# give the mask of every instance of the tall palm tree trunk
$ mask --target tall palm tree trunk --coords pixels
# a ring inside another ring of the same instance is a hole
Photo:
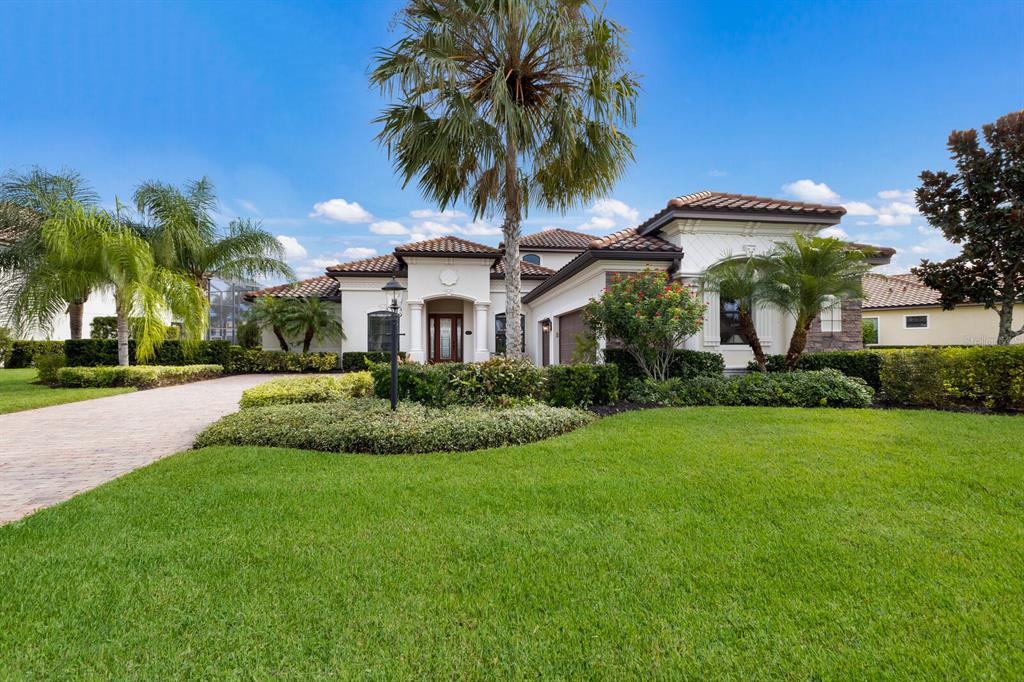
[[[116,311],[116,329],[118,364],[120,366],[129,366],[129,326],[127,305],[119,295],[115,295]]]
[[[70,332],[71,339],[82,339],[82,332],[84,316],[84,307],[87,297],[84,297],[79,300],[74,300],[69,302],[68,309]]]
[[[286,352],[289,351],[289,346],[283,333],[282,328],[278,325],[274,325],[272,329],[279,343],[281,350]]]
[[[315,330],[311,327],[306,330],[303,340],[303,353],[309,353],[310,348],[312,341],[314,337]]]
[[[505,177],[505,190],[503,235],[505,243],[505,288],[506,298],[505,313],[506,357],[518,359],[523,357],[522,329],[520,324],[521,308],[521,262],[519,252],[521,232],[521,201],[518,178],[517,149],[515,142],[510,135],[506,142]],[[483,329],[476,333],[484,333]]]
[[[750,312],[741,310],[739,314],[739,322],[741,334],[746,342],[750,347],[761,372],[767,372],[767,363],[752,316]]]
[[[810,317],[803,321],[798,320],[796,328],[794,330],[786,356],[785,363],[787,371],[794,371],[798,361],[806,346],[807,339],[814,317]]]

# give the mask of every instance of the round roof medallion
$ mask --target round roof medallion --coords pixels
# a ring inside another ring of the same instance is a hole
[[[441,283],[446,286],[452,286],[456,284],[458,280],[458,275],[455,270],[449,268],[442,270],[439,274],[439,278]]]

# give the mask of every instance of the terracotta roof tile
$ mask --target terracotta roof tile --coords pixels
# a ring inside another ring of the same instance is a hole
[[[911,274],[903,274],[888,276],[878,273],[867,273],[862,281],[864,291],[863,310],[873,309],[916,306],[935,306],[940,304],[939,300],[940,296],[939,292],[926,286],[915,276]]]
[[[521,277],[531,279],[544,279],[556,273],[555,270],[539,265],[530,263],[525,261],[521,261]],[[505,274],[505,270],[504,259],[499,259],[491,269],[491,278],[503,278]]]
[[[431,255],[435,254],[467,256],[500,256],[500,251],[493,247],[449,235],[409,244],[401,245],[395,248],[395,254],[399,256],[406,255]]]
[[[731,213],[753,216],[760,215],[789,216],[805,218],[821,217],[823,222],[836,223],[847,211],[841,206],[817,204],[749,195],[705,191],[676,197],[668,201],[666,207],[644,222],[638,227],[639,231],[644,232],[654,228],[659,219],[675,211]]]
[[[521,248],[566,250],[582,251],[587,248],[594,239],[593,235],[557,228],[553,228],[523,236],[520,242]]]
[[[339,288],[337,281],[332,277],[324,275],[309,279],[267,288],[249,293],[244,298],[251,299],[263,296],[295,298],[302,297],[328,297],[337,295]]]
[[[682,252],[681,248],[659,237],[639,234],[636,228],[628,228],[591,241],[589,248],[598,251],[606,250],[652,252]]]
[[[326,269],[328,273],[371,274],[390,274],[404,271],[404,267],[393,254],[383,255],[339,264],[330,266]]]

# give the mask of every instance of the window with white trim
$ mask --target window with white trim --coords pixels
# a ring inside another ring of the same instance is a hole
[[[390,351],[391,329],[390,330],[391,314],[389,311],[374,311],[367,314],[367,327],[368,333],[367,350],[371,352]]]
[[[927,329],[929,325],[929,317],[926,313],[921,315],[904,315],[905,328],[910,329]]]
[[[539,255],[530,253],[523,256],[522,259],[525,262],[530,263],[536,265],[540,265],[541,259]]]
[[[820,313],[821,329],[822,333],[837,333],[842,331],[842,301],[834,296],[829,296]]]

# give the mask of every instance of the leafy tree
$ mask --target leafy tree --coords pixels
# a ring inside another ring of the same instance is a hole
[[[44,266],[46,249],[42,237],[42,225],[49,218],[53,217],[66,202],[75,202],[82,205],[94,205],[99,197],[77,172],[66,169],[53,173],[37,167],[23,173],[9,172],[0,181],[0,282],[0,312],[10,317],[16,330],[23,333],[32,329],[49,331],[56,316],[65,312],[69,315],[71,339],[81,339],[85,304],[96,283],[76,278],[69,278],[58,272],[47,272],[45,276],[54,278],[51,288],[66,285],[54,301],[50,317],[38,319],[23,315],[25,289],[34,270]]]
[[[998,345],[1005,345],[1024,333],[1024,327],[1013,330],[1014,305],[1024,296],[1024,114],[1023,110],[999,118],[995,123],[983,125],[982,132],[988,148],[982,147],[976,130],[953,131],[948,138],[948,147],[957,169],[954,173],[923,171],[920,176],[922,184],[915,192],[920,213],[949,240],[962,246],[960,255],[942,262],[922,261],[921,265],[911,270],[928,286],[939,291],[943,308],[949,309],[966,302],[979,303],[998,312]]]
[[[289,347],[283,331],[284,323],[285,301],[271,296],[261,296],[254,299],[244,314],[247,322],[254,324],[261,329],[269,327],[275,335],[282,351],[288,351]]]
[[[753,315],[755,308],[765,302],[765,281],[764,277],[765,265],[760,259],[748,258],[739,260],[727,260],[709,269],[703,280],[703,286],[708,290],[717,292],[722,299],[739,301],[738,317],[740,335],[750,347],[760,371],[767,372],[767,363],[754,322]]]
[[[633,157],[633,144],[622,128],[635,123],[636,77],[627,71],[623,28],[607,18],[593,2],[554,0],[410,0],[399,19],[406,35],[377,54],[370,81],[388,95],[397,89],[400,97],[375,120],[383,127],[377,138],[385,146],[405,184],[416,178],[422,192],[442,208],[466,199],[477,218],[501,212],[505,252],[506,320],[520,320],[521,306],[520,224],[530,204],[563,211],[608,193]],[[507,353],[512,358],[522,357],[521,328],[513,323],[507,327]]]
[[[68,203],[42,225],[42,238],[46,249],[44,266],[33,271],[29,279],[26,313],[39,317],[46,315],[54,300],[59,300],[63,293],[63,286],[55,286],[45,273],[51,270],[74,282],[84,281],[113,289],[117,319],[118,363],[125,366],[129,361],[128,346],[131,317],[138,316],[134,327],[138,360],[144,361],[153,356],[155,349],[166,337],[165,314],[172,313],[182,318],[185,343],[196,343],[205,332],[208,316],[208,305],[202,290],[181,273],[156,265],[149,245],[120,215],[73,203]]]
[[[583,317],[594,333],[609,339],[617,340],[650,378],[660,381],[666,379],[676,348],[701,328],[706,307],[688,288],[677,282],[671,282],[665,272],[646,270],[636,275],[624,277],[615,276],[600,298],[591,301],[583,308]]]
[[[232,281],[251,281],[266,277],[295,278],[291,269],[283,260],[285,251],[277,239],[255,222],[242,219],[232,220],[225,232],[218,228],[214,217],[218,201],[211,182],[205,178],[187,183],[183,190],[161,182],[147,182],[138,187],[134,196],[136,208],[146,221],[140,231],[152,245],[157,264],[183,271],[206,292],[213,276]]]
[[[345,336],[342,325],[338,318],[336,306],[326,303],[317,297],[288,298],[283,307],[281,319],[284,334],[291,337],[301,337],[303,345],[302,352],[308,353],[313,340],[334,339],[344,340]]]
[[[827,307],[834,305],[836,299],[856,298],[862,295],[861,279],[871,266],[864,259],[864,253],[836,239],[819,237],[807,237],[796,233],[793,242],[781,242],[761,261],[765,269],[763,294],[765,299],[795,317],[795,326],[784,363],[789,371],[794,370],[806,346],[807,337],[813,320]]]

